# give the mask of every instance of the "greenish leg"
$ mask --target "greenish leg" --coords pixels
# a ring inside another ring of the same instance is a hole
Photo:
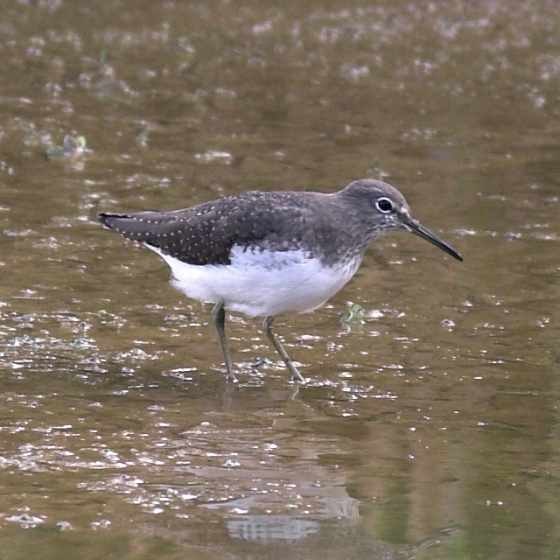
[[[212,311],[212,316],[218,333],[220,345],[224,356],[227,373],[227,377],[234,382],[238,382],[233,371],[232,363],[228,347],[225,331],[225,315],[224,302],[220,300],[214,307]]]
[[[280,342],[276,337],[272,329],[272,325],[274,320],[274,316],[267,316],[263,323],[263,328],[265,331],[267,336],[285,363],[291,374],[291,380],[298,381],[305,383],[305,380],[300,373],[284,349]]]

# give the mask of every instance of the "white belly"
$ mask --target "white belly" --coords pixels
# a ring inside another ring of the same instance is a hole
[[[215,302],[223,301],[226,309],[243,313],[251,317],[275,315],[289,311],[304,312],[312,311],[322,305],[345,285],[355,273],[361,263],[361,257],[357,258],[344,266],[325,268],[317,258],[309,258],[301,251],[272,252],[251,250],[245,251],[237,246],[233,246],[230,265],[193,265],[184,263],[172,257],[163,254],[156,248],[148,246],[165,260],[172,270],[172,285],[191,298],[207,302]]]

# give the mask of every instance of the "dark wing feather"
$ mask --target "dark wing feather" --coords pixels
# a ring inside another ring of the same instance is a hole
[[[305,235],[307,206],[293,200],[289,193],[275,193],[249,192],[239,195],[220,199],[183,210],[164,212],[147,211],[129,214],[101,213],[98,218],[105,226],[118,232],[129,239],[148,244],[188,264],[205,265],[229,264],[231,248],[235,245],[265,248],[275,250],[286,250],[299,247],[299,242]]]

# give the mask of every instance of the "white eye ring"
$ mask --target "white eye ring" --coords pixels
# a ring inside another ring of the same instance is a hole
[[[390,199],[385,197],[382,197],[376,200],[376,208],[382,213],[386,214],[390,213],[394,211],[394,207],[393,203]]]

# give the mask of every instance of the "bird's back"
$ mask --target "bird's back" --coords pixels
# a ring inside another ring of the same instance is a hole
[[[252,249],[257,248],[275,251],[302,250],[310,252],[317,236],[328,236],[331,230],[334,237],[335,224],[317,222],[317,207],[329,203],[329,195],[318,193],[266,192],[252,191],[237,195],[226,197],[182,210],[161,212],[149,211],[126,214],[101,213],[98,218],[104,225],[118,232],[129,239],[144,243],[184,263],[196,265],[225,265],[230,263],[231,249],[235,246]]]

